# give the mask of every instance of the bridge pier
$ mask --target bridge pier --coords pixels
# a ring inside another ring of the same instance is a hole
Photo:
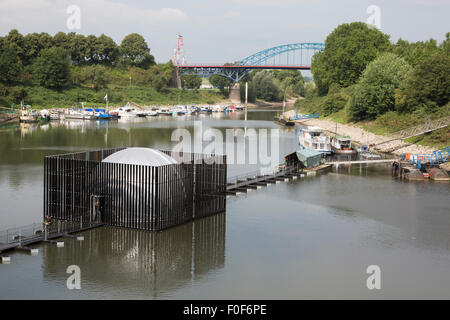
[[[181,89],[181,79],[179,69],[178,67],[174,67],[172,73],[172,78],[170,82],[171,87],[172,87],[176,88]]]

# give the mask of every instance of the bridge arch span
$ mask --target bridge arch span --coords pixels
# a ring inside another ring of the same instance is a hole
[[[313,54],[324,49],[324,43],[294,43],[290,44],[281,45],[273,47],[260,51],[241,60],[236,63],[238,65],[261,65],[270,61],[270,59],[281,55],[285,53],[290,53],[298,51],[300,54],[300,61],[299,65],[305,65],[310,64],[310,59]],[[304,52],[305,54],[305,59],[309,60],[307,64],[302,64],[302,58]],[[286,65],[290,65],[289,61],[286,61]],[[294,57],[293,63],[296,62]]]

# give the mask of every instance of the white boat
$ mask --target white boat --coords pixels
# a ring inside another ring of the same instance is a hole
[[[59,120],[60,118],[60,114],[58,110],[51,110],[50,115],[49,113],[50,120]]]
[[[371,148],[366,145],[362,145],[357,151],[359,154],[360,158],[373,160],[376,159],[380,159],[381,157],[381,156],[375,153],[371,150]]]
[[[118,109],[112,110],[112,112],[117,113],[120,118],[132,118],[137,117],[137,113],[135,109],[127,106],[123,106],[125,107],[119,107]]]
[[[215,105],[213,106],[212,107],[212,111],[215,112],[224,112],[226,107],[222,105]]]
[[[158,114],[158,112],[154,110],[149,109],[147,110],[142,111],[144,112],[146,116],[157,116]]]
[[[64,113],[64,118],[67,119],[75,119],[84,120],[85,116],[81,111],[73,109],[66,109]]]
[[[323,154],[327,155],[332,153],[330,137],[325,136],[323,128],[312,126],[302,129],[299,136],[299,145],[303,148],[311,148]]]
[[[91,108],[85,108],[80,112],[84,115],[84,119],[87,120],[96,120],[97,118],[95,112],[95,110]]]
[[[188,108],[186,106],[182,105],[178,105],[176,108],[176,111],[178,115],[185,115],[189,113]]]
[[[356,150],[353,149],[351,145],[351,138],[348,136],[333,136],[331,140],[331,145],[332,149],[335,154],[342,154],[347,155],[356,154]]]
[[[172,115],[172,110],[171,112],[170,108],[166,107],[162,107],[156,112],[160,115]]]

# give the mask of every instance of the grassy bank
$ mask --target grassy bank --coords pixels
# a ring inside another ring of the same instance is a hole
[[[142,105],[161,105],[182,103],[187,104],[193,103],[198,104],[211,104],[219,102],[226,98],[220,92],[209,90],[184,90],[171,88],[167,88],[159,92],[152,88],[141,86],[111,86],[104,89],[96,90],[86,87],[75,87],[59,90],[52,90],[37,86],[31,86],[25,87],[27,94],[26,98],[24,99],[26,104],[30,104],[34,108],[67,107],[77,105],[81,102],[86,102],[86,106],[100,105],[105,105],[104,97],[107,93],[110,105],[121,105],[129,101]],[[0,100],[0,106],[9,107],[8,102]]]
[[[384,114],[371,121],[352,122],[348,115],[347,109],[349,105],[349,102],[340,110],[333,113],[327,114],[327,106],[330,102],[330,96],[316,96],[305,99],[296,101],[295,108],[299,113],[316,113],[320,114],[322,119],[326,119],[343,124],[349,124],[356,125],[369,132],[379,135],[388,136],[393,133],[407,128],[423,124],[425,120],[425,116],[429,116],[431,120],[437,119],[450,116],[450,104],[440,108],[438,112],[426,114],[421,112],[405,113],[399,113],[392,111]],[[448,127],[426,134],[408,139],[404,142],[412,143],[434,148],[441,148],[450,145],[450,130]]]

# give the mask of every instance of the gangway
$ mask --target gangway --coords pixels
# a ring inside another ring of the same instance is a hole
[[[431,121],[426,119],[425,124],[401,130],[392,134],[388,139],[382,142],[370,146],[377,147],[396,140],[403,140],[424,134],[447,127],[450,122],[450,117],[446,117]],[[388,151],[395,151],[395,148]],[[397,148],[403,147],[402,145]]]
[[[258,171],[237,176],[228,179],[227,188],[227,194],[235,195],[240,192],[245,192],[249,189],[256,189],[260,186],[269,185],[267,184],[277,183],[277,181],[283,181],[287,180],[291,178],[300,176],[303,174],[303,170],[299,165],[293,166],[288,166],[288,167],[281,165],[272,173],[262,174]]]

